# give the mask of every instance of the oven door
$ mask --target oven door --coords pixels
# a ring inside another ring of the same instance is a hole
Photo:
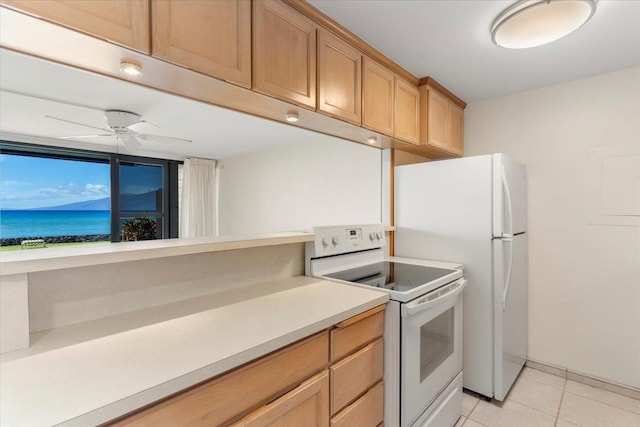
[[[439,394],[462,370],[462,291],[468,281],[460,279],[402,305],[401,312],[401,426],[410,426]]]

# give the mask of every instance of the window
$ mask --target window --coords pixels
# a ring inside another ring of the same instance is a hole
[[[3,249],[21,249],[20,243],[26,240],[43,240],[47,246],[105,241],[140,240],[178,237],[178,225],[177,174],[179,162],[175,161],[78,150],[71,150],[10,142],[0,140],[0,238]]]

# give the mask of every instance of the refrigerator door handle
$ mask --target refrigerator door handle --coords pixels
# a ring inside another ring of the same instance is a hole
[[[513,238],[504,238],[499,240],[501,240],[509,245],[508,260],[506,277],[505,282],[503,289],[502,302],[502,311],[506,311],[506,302],[510,284],[511,280],[513,259]]]
[[[512,202],[511,197],[510,190],[506,176],[505,170],[505,166],[502,164],[501,173],[501,181],[502,183],[504,196],[506,201],[507,213],[509,224],[511,228],[508,234],[503,233],[502,237],[512,237],[513,233],[513,221]],[[505,227],[503,223],[503,232]]]

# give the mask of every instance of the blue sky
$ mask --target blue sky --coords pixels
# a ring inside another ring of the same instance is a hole
[[[109,164],[43,158],[0,154],[0,209],[25,209],[52,206],[89,200],[99,199],[110,196],[110,179]]]

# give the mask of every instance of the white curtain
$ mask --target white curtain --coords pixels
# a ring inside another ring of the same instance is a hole
[[[180,237],[216,236],[216,160],[188,158],[184,161],[180,211]]]

